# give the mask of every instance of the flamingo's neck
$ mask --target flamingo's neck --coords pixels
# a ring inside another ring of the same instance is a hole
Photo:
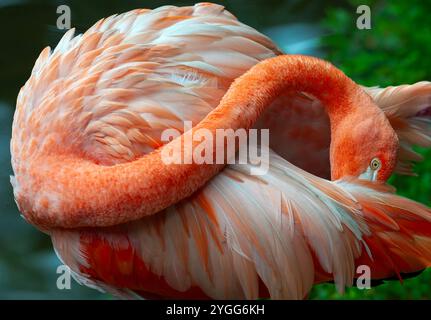
[[[99,166],[93,163],[76,157],[64,158],[52,157],[43,159],[44,167],[53,172],[43,172],[40,167],[35,167],[33,172],[36,191],[33,199],[28,199],[27,194],[18,194],[16,198],[23,212],[32,222],[45,228],[62,227],[70,228],[88,226],[109,226],[137,219],[157,212],[191,195],[222,169],[224,165],[188,164],[166,165],[161,159],[162,149],[183,141],[184,135],[157,150],[135,161],[110,167]],[[235,81],[222,100],[218,107],[195,127],[208,129],[214,133],[216,129],[230,129],[250,128],[270,103],[281,93],[287,90],[305,92],[314,96],[321,101],[326,108],[333,127],[355,108],[358,95],[362,94],[357,85],[331,64],[316,58],[301,56],[287,55],[274,58],[261,62]],[[17,180],[24,179],[17,172]]]
[[[327,111],[332,127],[334,127],[348,115],[356,111],[366,95],[358,86],[341,71],[328,62],[313,57],[293,55],[285,55],[263,61],[254,67],[234,82],[216,109],[201,123],[205,125],[216,123],[222,125],[228,121],[229,127],[248,128],[255,122],[272,101],[282,93],[287,91],[298,92],[304,92],[320,100]],[[217,121],[221,116],[224,121]]]

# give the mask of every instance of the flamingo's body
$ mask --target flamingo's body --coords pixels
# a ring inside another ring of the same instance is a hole
[[[120,294],[184,298],[256,298],[263,295],[278,298],[303,298],[315,282],[334,280],[340,289],[351,284],[358,264],[369,264],[375,279],[423,269],[431,262],[431,213],[428,208],[393,194],[381,184],[361,182],[353,178],[333,182],[326,180],[331,168],[333,178],[356,176],[367,167],[369,159],[361,160],[366,152],[379,154],[385,167],[379,172],[379,180],[385,181],[396,167],[397,139],[386,118],[366,93],[334,67],[317,59],[298,57],[281,57],[261,63],[237,81],[220,103],[231,82],[260,61],[281,54],[270,40],[240,22],[218,5],[200,4],[193,7],[165,7],[154,10],[137,10],[100,21],[82,36],[74,37],[69,31],[52,54],[47,48],[41,54],[30,78],[18,97],[11,148],[15,176],[12,180],[17,203],[27,219],[49,233],[59,255],[83,282]],[[250,165],[208,166],[191,165],[165,168],[160,162],[161,132],[170,126],[182,130],[184,120],[192,120],[194,125],[211,128],[248,128],[252,125],[271,128],[271,140],[276,134],[269,156],[269,172],[263,176],[250,176]],[[429,142],[419,129],[409,135],[399,136],[402,143]],[[351,133],[351,139],[344,138],[343,126],[355,127],[359,123],[366,123],[368,136],[359,131]],[[315,119],[308,124],[293,122],[286,128],[282,120],[301,119]],[[314,145],[309,162],[305,162],[305,143]],[[319,176],[312,175],[289,163],[287,159],[308,169]],[[425,84],[415,95],[428,94],[429,86]],[[360,148],[352,148],[359,138],[363,140]],[[277,97],[263,115],[263,109]],[[332,150],[329,154],[330,131]]]

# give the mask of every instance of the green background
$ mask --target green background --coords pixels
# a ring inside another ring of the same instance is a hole
[[[358,83],[371,86],[378,85],[382,86],[431,80],[431,27],[429,21],[431,6],[427,1],[297,1],[266,0],[262,1],[233,0],[217,2],[224,5],[243,22],[270,36],[287,53],[304,53],[323,57],[332,62]],[[40,1],[4,0],[0,2],[0,34],[2,43],[0,53],[0,162],[1,166],[0,175],[0,299],[69,299],[73,298],[92,299],[108,299],[112,297],[81,286],[73,281],[71,290],[59,291],[56,286],[56,269],[60,264],[53,251],[49,238],[26,223],[20,217],[15,205],[9,180],[11,174],[9,146],[11,124],[16,97],[20,88],[25,82],[40,51],[47,45],[54,46],[64,33],[56,29],[57,5],[68,4],[72,12],[72,25],[82,32],[102,17],[136,8],[154,8],[164,4],[189,5],[195,2],[188,1]],[[431,299],[431,271],[426,271],[418,277],[406,280],[402,284],[398,281],[390,281],[369,290],[348,289],[344,296],[337,294],[332,284],[317,285],[309,296],[313,299]],[[419,177],[393,177],[390,182],[397,187],[398,193],[431,206],[430,192],[431,186],[431,151],[420,150],[426,160],[415,167]],[[372,8],[372,30],[357,30],[356,25],[356,7],[361,4],[367,4]]]

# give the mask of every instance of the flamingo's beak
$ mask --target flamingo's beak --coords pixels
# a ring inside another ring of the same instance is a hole
[[[380,170],[372,170],[368,165],[367,170],[360,174],[358,178],[363,180],[372,181],[376,181],[378,176],[378,171]]]

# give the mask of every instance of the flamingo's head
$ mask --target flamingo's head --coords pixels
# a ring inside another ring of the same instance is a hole
[[[335,126],[333,126],[330,151],[331,167],[331,178],[334,180],[349,176],[371,181],[385,182],[390,177],[394,170],[397,162],[397,156],[399,144],[397,136],[389,122],[381,110],[376,106],[370,106],[365,113],[365,108],[358,108],[359,112],[354,112],[343,119]]]

